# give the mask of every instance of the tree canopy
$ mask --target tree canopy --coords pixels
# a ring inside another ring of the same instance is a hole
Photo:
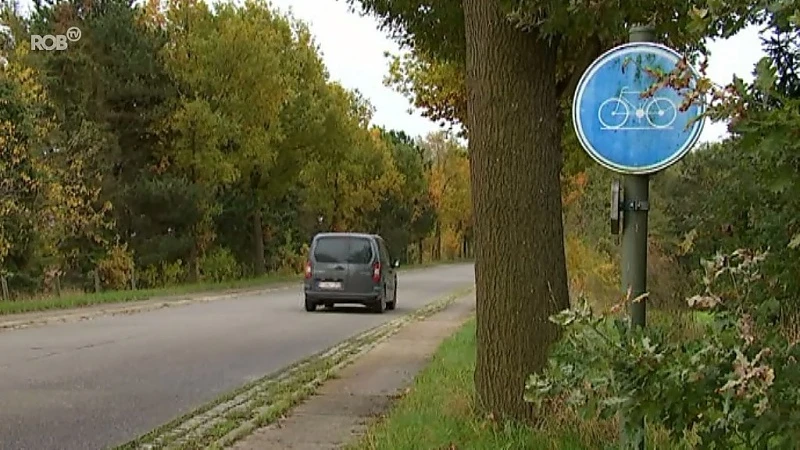
[[[97,270],[103,289],[158,287],[186,281],[221,280],[273,271],[301,272],[308,241],[315,232],[334,229],[383,233],[392,252],[405,262],[467,256],[470,214],[456,209],[470,200],[466,173],[461,169],[459,187],[442,194],[432,190],[438,178],[428,146],[428,139],[452,143],[446,157],[468,164],[462,147],[450,136],[414,137],[373,125],[369,100],[331,80],[308,25],[260,0],[210,5],[198,0],[152,0],[140,5],[124,0],[34,2],[30,16],[22,17],[11,6],[3,10],[3,21],[17,45],[4,49],[8,64],[0,73],[0,89],[5,100],[0,109],[2,196],[0,203],[0,264],[13,296],[39,292],[94,287],[89,272]],[[73,25],[83,31],[80,39],[61,52],[30,52],[30,33],[59,34]]]

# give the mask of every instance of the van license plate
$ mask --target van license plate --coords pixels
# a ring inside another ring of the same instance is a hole
[[[319,284],[319,288],[322,289],[341,289],[341,283],[339,282],[320,282]]]

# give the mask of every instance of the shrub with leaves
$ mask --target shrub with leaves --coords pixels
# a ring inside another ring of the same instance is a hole
[[[127,244],[116,244],[111,247],[104,258],[98,262],[97,267],[98,274],[104,287],[115,290],[122,290],[130,287],[131,276],[133,272],[134,264],[133,256],[127,247]]]
[[[632,436],[637,430],[630,426],[643,418],[666,429],[674,443],[680,442],[692,448],[713,448],[784,449],[795,448],[800,435],[800,363],[800,349],[784,335],[779,327],[772,326],[774,307],[757,296],[771,280],[761,277],[758,268],[767,253],[738,250],[728,255],[719,255],[703,262],[704,291],[688,300],[692,309],[705,311],[701,335],[675,339],[668,327],[655,323],[647,328],[631,327],[628,319],[619,315],[597,316],[584,299],[573,309],[563,311],[550,319],[566,328],[565,336],[552,355],[548,369],[544,373],[532,375],[526,385],[526,399],[541,406],[544,402],[561,399],[587,416],[611,417],[621,413],[627,420],[624,425]],[[629,301],[624,301],[615,309],[618,313]]]
[[[233,253],[228,248],[216,248],[205,255],[200,261],[200,269],[204,280],[219,282],[232,280],[242,276],[242,270]]]
[[[694,268],[701,257],[721,249],[769,247],[773,256],[761,266],[761,272],[776,282],[769,286],[771,302],[780,304],[783,324],[800,325],[800,280],[796,269],[800,263],[800,197],[800,58],[800,16],[797,2],[747,2],[731,1],[718,3],[706,9],[698,10],[694,20],[700,28],[717,27],[735,17],[738,24],[756,23],[763,32],[762,45],[765,55],[754,67],[752,83],[734,76],[730,83],[720,87],[704,76],[686,98],[705,98],[707,103],[706,117],[729,122],[730,138],[698,148],[680,162],[655,178],[653,190],[662,200],[659,207],[668,217],[665,237],[683,237],[672,253],[683,267]],[[681,76],[664,80],[674,86],[685,85],[689,73],[684,66]],[[746,6],[747,13],[730,13],[740,6]]]
[[[137,274],[137,282],[140,287],[153,289],[152,288],[162,287],[161,278],[159,272],[159,268],[155,265],[148,265],[142,270]]]
[[[178,260],[170,263],[165,261],[161,263],[160,267],[161,277],[161,281],[160,279],[161,286],[173,286],[178,284],[186,278],[186,268],[184,262],[179,259]]]

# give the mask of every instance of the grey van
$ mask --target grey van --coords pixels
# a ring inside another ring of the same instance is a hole
[[[319,233],[313,237],[309,252],[309,258],[305,270],[304,290],[306,311],[315,311],[319,304],[330,308],[335,304],[362,304],[379,313],[395,309],[397,301],[397,277],[395,269],[399,266],[399,261],[392,261],[387,246],[380,235],[357,233],[338,233]]]

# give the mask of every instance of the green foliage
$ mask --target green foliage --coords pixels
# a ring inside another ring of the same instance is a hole
[[[467,117],[467,98],[463,64],[439,59],[418,52],[399,55],[386,55],[391,58],[389,73],[383,82],[388,86],[392,87],[409,99],[413,106],[421,110],[422,115],[444,127],[449,126],[451,130],[456,125],[465,126]]]
[[[162,262],[160,266],[160,278],[159,282],[160,286],[173,286],[178,284],[183,281],[185,277],[186,269],[183,261],[179,259],[179,260],[170,263]]]
[[[465,50],[464,19],[460,0],[346,0],[350,5],[359,4],[361,12],[378,17],[382,29],[388,32],[405,47],[437,56],[445,60],[457,61],[463,59]]]
[[[273,261],[271,261],[271,267],[277,272],[282,275],[299,274],[303,272],[305,264],[308,259],[308,243],[304,242],[299,245],[293,238],[290,231],[286,230],[282,236],[281,243],[273,254]]]
[[[104,0],[89,4],[67,0],[35,2],[29,19],[10,9],[3,10],[3,23],[8,24],[18,45],[2,49],[9,63],[0,74],[0,141],[0,176],[0,271],[6,275],[13,295],[53,289],[56,277],[64,288],[94,289],[86,274],[98,269],[105,289],[130,287],[131,257],[135,267],[137,288],[162,287],[204,277],[219,281],[269,270],[297,273],[303,267],[312,234],[334,227],[385,234],[393,252],[404,260],[409,246],[431,248],[429,240],[438,211],[429,196],[430,166],[414,139],[370,126],[372,107],[362,95],[330,81],[314,38],[305,24],[259,0],[210,6],[193,0],[151,0],[137,5],[124,0]],[[83,36],[65,52],[29,52],[30,34],[62,34],[70,25],[80,27]]]
[[[115,244],[110,248],[104,258],[99,260],[96,269],[103,287],[110,290],[123,290],[131,287],[131,276],[133,275],[134,265],[133,255],[128,250],[126,245]]]
[[[432,232],[438,219],[429,186],[432,165],[425,148],[402,132],[380,130],[382,139],[390,149],[398,171],[402,180],[400,187],[381,202],[380,209],[375,212],[375,226],[385,239],[392,255],[405,263],[409,261],[408,247],[426,237]],[[407,227],[398,227],[396,223],[405,223]]]
[[[242,271],[238,262],[230,250],[223,248],[215,248],[209,253],[203,256],[200,261],[200,269],[203,279],[208,281],[219,282],[227,281],[237,279],[242,276]]]
[[[554,353],[547,372],[530,377],[528,399],[542,405],[564,401],[590,418],[611,418],[621,412],[632,424],[643,418],[668,432],[675,448],[796,448],[799,398],[795,387],[800,379],[796,344],[800,287],[793,272],[798,265],[798,178],[798,109],[798,27],[785,18],[791,9],[782,4],[765,10],[758,4],[717,3],[698,13],[704,26],[720,26],[723,35],[760,14],[774,34],[764,40],[769,56],[756,64],[754,82],[748,85],[738,78],[723,89],[711,86],[710,118],[730,119],[733,136],[725,141],[701,147],[673,167],[655,177],[651,202],[659,206],[651,216],[651,261],[655,249],[673,264],[676,275],[703,289],[683,306],[706,312],[654,311],[648,329],[629,329],[628,319],[595,314],[585,301],[552,319],[569,330]],[[567,226],[583,230],[592,241],[592,221],[577,206],[597,212],[587,194],[567,208]],[[769,248],[770,254],[740,250],[736,248]],[[714,17],[751,8],[746,14]],[[654,289],[653,274],[651,265],[647,283]],[[660,307],[650,291],[650,306]],[[702,258],[714,253],[712,260]]]
[[[792,9],[778,5],[761,13],[772,35],[764,39],[768,55],[755,66],[755,82],[747,84],[736,78],[724,89],[711,86],[709,117],[729,119],[732,137],[723,142],[700,148],[657,180],[653,189],[662,199],[667,219],[664,224],[665,236],[671,236],[667,245],[685,270],[696,265],[702,255],[738,248],[766,247],[775,255],[764,264],[763,272],[775,280],[765,298],[779,301],[783,321],[794,321],[800,295],[800,284],[793,270],[800,262],[800,254],[792,247],[800,230],[800,143],[798,132],[800,128],[800,95],[798,73],[800,61],[798,47],[792,38],[800,35],[800,27],[785,19]]]
[[[183,261],[179,259],[171,262],[164,261],[146,266],[137,276],[137,281],[141,287],[149,289],[166,288],[178,285],[186,278],[186,269]]]
[[[160,280],[160,276],[158,267],[154,265],[147,266],[137,274],[137,281],[140,286],[147,288],[154,288],[163,286]]]
[[[207,192],[200,186],[191,184],[184,178],[166,174],[161,176],[152,176],[140,179],[124,197],[126,206],[136,211],[148,211],[130,219],[130,226],[137,233],[129,239],[137,250],[137,263],[142,266],[157,265],[162,261],[171,262],[186,256],[194,244],[190,233],[194,225],[200,222],[203,216],[202,205],[207,202]]]
[[[685,439],[682,444],[696,448],[795,448],[800,419],[795,412],[800,405],[800,398],[795,387],[800,380],[800,350],[771,322],[774,305],[763,301],[763,288],[775,280],[762,277],[759,268],[767,253],[739,250],[729,255],[718,255],[703,263],[704,292],[688,299],[689,306],[710,311],[710,319],[701,324],[703,334],[692,337],[671,335],[672,327],[658,326],[631,329],[628,319],[595,315],[586,302],[552,317],[552,321],[567,328],[567,335],[554,353],[550,366],[544,374],[532,375],[526,387],[528,399],[538,404],[559,397],[567,398],[567,404],[582,411],[586,417],[611,417],[620,412],[633,423],[641,419],[660,424],[677,440]]]

